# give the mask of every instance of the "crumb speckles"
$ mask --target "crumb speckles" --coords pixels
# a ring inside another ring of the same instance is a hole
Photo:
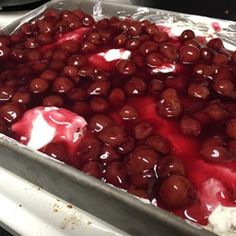
[[[81,219],[78,217],[73,213],[73,214],[69,216],[64,218],[63,222],[61,223],[60,228],[63,230],[72,230],[81,223]]]
[[[53,206],[53,212],[58,212],[60,207],[56,202]]]

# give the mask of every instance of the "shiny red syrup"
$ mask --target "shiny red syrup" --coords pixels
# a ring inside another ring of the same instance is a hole
[[[115,17],[106,18],[97,22],[89,15],[80,10],[60,12],[52,9],[45,12],[41,19],[24,24],[14,34],[0,36],[0,131],[24,144],[39,150],[84,172],[131,193],[188,220],[205,225],[208,221],[208,217],[217,206],[235,206],[236,178],[236,53],[225,49],[222,41],[218,37],[208,41],[195,35],[192,30],[185,29],[179,37],[170,37],[164,28],[145,20],[140,22],[130,19],[121,20]]]

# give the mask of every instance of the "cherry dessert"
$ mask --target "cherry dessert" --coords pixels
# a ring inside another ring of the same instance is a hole
[[[207,224],[208,215],[219,205],[236,207],[236,79],[236,53],[226,49],[220,38],[214,38],[208,41],[195,35],[192,30],[184,30],[179,37],[170,37],[165,29],[146,20],[138,21],[131,19],[105,18],[96,22],[92,17],[79,9],[72,11],[59,11],[51,9],[46,11],[40,19],[22,24],[19,29],[10,35],[0,35],[0,131],[5,134],[21,142],[45,153],[107,183],[123,189],[132,194],[148,200],[154,205],[159,206],[182,217],[200,224]]]

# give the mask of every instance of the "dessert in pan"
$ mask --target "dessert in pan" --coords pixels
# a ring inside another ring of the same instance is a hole
[[[235,207],[236,167],[236,80],[236,53],[226,49],[220,38],[207,39],[196,35],[191,29],[186,29],[178,36],[169,36],[167,28],[159,26],[147,20],[137,21],[131,18],[121,19],[113,17],[95,21],[92,16],[78,9],[72,11],[47,9],[40,19],[22,24],[19,29],[10,35],[1,35],[0,40],[0,131],[22,143],[47,154],[105,182],[115,186],[148,201],[152,204],[165,209],[183,218],[202,225],[207,225],[209,216],[218,206]]]

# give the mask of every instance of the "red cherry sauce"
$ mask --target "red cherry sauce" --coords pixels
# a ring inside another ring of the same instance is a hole
[[[207,43],[204,37],[197,37],[192,30],[186,30],[178,37],[171,37],[166,33],[170,30],[162,26],[157,26],[148,21],[137,22],[131,19],[120,20],[114,17],[96,22],[81,10],[46,13],[42,19],[46,19],[45,26],[37,22],[26,25],[13,35],[0,38],[0,49],[3,53],[0,57],[0,126],[1,130],[22,143],[46,153],[106,182],[122,188],[133,194],[150,200],[153,204],[161,207],[181,217],[205,225],[209,215],[218,205],[235,206],[236,178],[236,143],[236,127],[226,129],[229,119],[234,126],[236,115],[235,98],[236,54],[225,49],[220,39],[213,39]],[[169,159],[184,163],[185,171],[181,166],[181,172],[162,177],[158,174],[159,163],[170,155]],[[213,151],[219,151],[222,159],[214,161],[207,151],[212,150],[210,145],[202,155],[202,145],[207,139],[216,136],[220,147],[213,145]],[[169,198],[169,202],[162,198],[160,193],[168,194],[167,187],[172,188],[174,179],[185,197],[179,198],[173,187],[175,198]],[[72,40],[78,44],[63,44]],[[5,132],[4,125],[11,131]],[[195,189],[195,198],[191,190]]]
[[[47,144],[52,143],[65,143],[67,147],[68,155],[69,160],[63,160],[73,164],[73,158],[75,155],[79,144],[84,136],[85,131],[87,123],[83,118],[72,112],[66,109],[54,107],[37,107],[30,110],[26,111],[20,121],[12,125],[11,129],[16,138],[22,143],[34,149],[43,151]]]

